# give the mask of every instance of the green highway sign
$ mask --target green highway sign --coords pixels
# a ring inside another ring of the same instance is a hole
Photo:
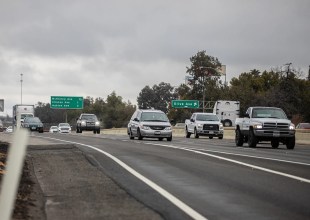
[[[172,108],[199,108],[199,101],[197,100],[172,100]]]
[[[83,109],[83,97],[64,96],[51,96],[51,108],[60,109]]]

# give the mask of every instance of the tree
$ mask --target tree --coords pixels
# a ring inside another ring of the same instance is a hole
[[[221,68],[221,63],[217,58],[207,55],[205,51],[199,51],[197,54],[190,58],[191,63],[191,67],[186,67],[188,71],[186,71],[189,75],[193,77],[192,89],[191,94],[192,98],[205,101],[205,98],[207,95],[209,100],[216,100],[218,97],[219,86],[219,82],[220,74],[218,70]]]
[[[161,110],[166,113],[168,112],[169,104],[170,106],[171,100],[172,100],[177,98],[177,94],[174,92],[174,88],[168,83],[167,83],[162,82],[157,85],[155,85],[151,88],[148,86],[144,87],[139,94],[138,98],[137,99],[138,107],[141,109],[148,109],[152,108],[156,109]]]
[[[129,103],[126,103],[122,101],[122,97],[115,95],[117,94],[113,91],[110,95],[108,95],[106,103],[103,109],[104,113],[104,119],[103,121],[105,128],[114,128],[112,127],[118,128],[123,127],[128,124],[127,123],[134,112],[136,108]]]

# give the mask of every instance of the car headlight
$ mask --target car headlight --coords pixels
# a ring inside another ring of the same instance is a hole
[[[169,131],[172,130],[170,125],[169,127],[168,127],[165,127],[164,131],[165,130]]]
[[[144,130],[149,130],[151,128],[149,126],[141,125],[140,128]]]
[[[254,129],[262,129],[263,128],[262,124],[256,124],[252,127],[254,127]]]
[[[98,122],[97,120],[95,123],[96,126],[99,126],[100,124],[99,120]]]
[[[295,130],[295,126],[292,122],[289,127],[290,130]]]
[[[219,129],[222,130],[223,130],[223,124],[221,122],[219,125]]]
[[[197,127],[201,129],[203,126],[203,124],[197,124]]]
[[[82,121],[81,124],[82,126],[86,126],[86,121]]]

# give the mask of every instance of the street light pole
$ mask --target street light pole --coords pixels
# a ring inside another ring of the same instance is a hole
[[[23,78],[22,80],[23,74],[21,72],[20,76],[21,74],[21,81],[20,79],[21,85],[21,105],[22,103],[22,88]]]

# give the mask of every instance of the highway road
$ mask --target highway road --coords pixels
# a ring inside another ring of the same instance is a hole
[[[89,156],[91,163],[101,167],[103,171],[135,198],[159,213],[167,219],[310,219],[310,146],[297,144],[294,150],[287,150],[284,145],[280,145],[279,149],[272,149],[270,144],[259,144],[257,148],[235,147],[234,140],[201,138],[197,139],[192,138],[174,137],[172,142],[160,141],[156,139],[130,140],[128,136],[118,135],[93,134],[85,132],[81,134],[55,134],[45,133],[32,135],[57,143],[73,143]]]

